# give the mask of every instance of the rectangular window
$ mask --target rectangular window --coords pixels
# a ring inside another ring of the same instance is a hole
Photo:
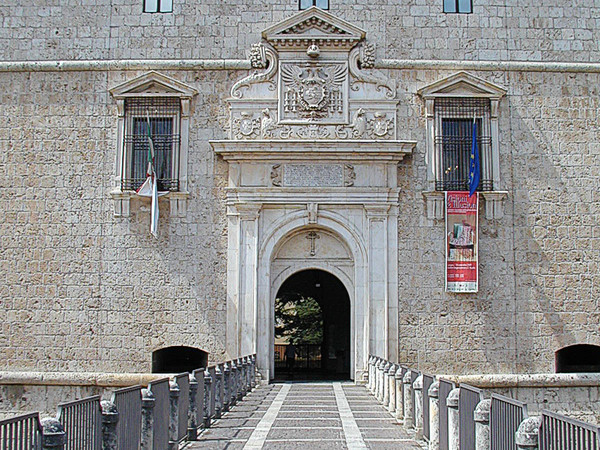
[[[144,7],[143,11],[147,13],[173,13],[173,0],[144,0]]]
[[[158,178],[158,187],[160,191],[178,191],[176,164],[179,148],[179,125],[180,103],[179,99],[163,98],[126,99],[126,133],[124,143],[126,163],[124,164],[126,176],[122,181],[122,190],[137,190],[145,180],[147,175],[149,144],[148,124],[150,126],[150,135],[154,148],[154,168]]]
[[[443,0],[443,11],[446,13],[472,13],[472,0]]]
[[[477,144],[480,162],[480,181],[478,190],[483,191],[493,190],[493,183],[491,173],[491,145],[490,112],[489,99],[466,99],[436,99],[435,106],[436,134],[435,141],[436,153],[438,160],[436,178],[436,189],[441,191],[452,190],[464,191],[469,189],[470,158],[472,145],[473,127],[473,117],[477,125]]]
[[[299,9],[302,10],[307,9],[313,6],[315,6],[321,9],[328,10],[329,8],[329,0],[299,0]]]

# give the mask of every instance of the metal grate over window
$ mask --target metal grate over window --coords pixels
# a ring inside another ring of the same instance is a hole
[[[473,119],[477,124],[477,141],[480,163],[480,182],[477,191],[488,191],[493,190],[492,170],[492,157],[490,111],[490,99],[467,98],[435,99],[435,124],[436,134],[435,138],[436,172],[436,190],[442,191],[451,190],[469,191],[469,175],[473,128]]]
[[[126,132],[124,139],[125,154],[124,174],[122,185],[122,190],[134,190],[139,188],[145,180],[147,175],[149,144],[148,126],[150,126],[150,134],[154,147],[155,155],[154,166],[158,179],[158,190],[163,191],[178,191],[179,187],[178,176],[178,161],[180,141],[179,128],[180,100],[176,98],[168,98],[155,97],[129,99],[125,100]]]

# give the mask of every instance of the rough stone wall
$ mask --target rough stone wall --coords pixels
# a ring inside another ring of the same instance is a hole
[[[0,285],[0,368],[14,370],[149,371],[151,351],[170,345],[191,345],[210,352],[212,360],[223,358],[225,333],[226,226],[224,200],[227,166],[213,154],[207,140],[225,138],[228,89],[244,72],[179,71],[165,73],[198,88],[191,117],[189,167],[191,196],[185,218],[170,217],[166,200],[161,203],[160,240],[148,236],[149,208],[147,202],[133,201],[129,220],[113,218],[111,197],[116,149],[116,107],[108,89],[143,72],[1,73],[0,158],[0,270],[3,281]],[[398,138],[418,141],[414,155],[401,163],[398,172],[401,187],[399,235],[400,360],[426,371],[456,373],[497,372],[553,372],[555,350],[576,343],[600,344],[598,302],[600,287],[597,218],[599,203],[598,74],[572,73],[471,72],[509,89],[500,109],[501,188],[509,191],[502,220],[489,221],[480,213],[480,293],[451,295],[444,292],[444,224],[426,220],[422,191],[426,190],[424,103],[415,95],[416,89],[453,73],[439,70],[404,70],[389,72],[399,83]],[[141,1],[100,5],[28,5],[0,8],[0,59],[147,58],[183,58],[243,57],[264,28],[296,12],[296,0],[256,4],[215,1],[175,4],[175,14],[141,15]],[[556,6],[477,6],[473,15],[441,15],[441,2],[371,2],[371,9],[354,2],[332,2],[331,12],[366,29],[369,41],[378,43],[378,57],[589,61],[598,59],[597,12],[592,3],[560,8]]]
[[[200,88],[192,119],[189,186],[193,200],[184,219],[175,219],[168,214],[169,202],[161,202],[160,240],[149,237],[149,203],[133,201],[131,219],[113,219],[112,187],[116,150],[116,106],[107,89],[136,74],[79,73],[1,73],[3,114],[0,120],[0,154],[3,220],[0,224],[2,284],[0,289],[3,319],[0,340],[2,367],[17,370],[59,370],[149,371],[151,351],[171,345],[187,345],[202,348],[218,359],[224,350],[225,292],[225,217],[221,203],[227,168],[214,157],[207,139],[223,138],[222,122],[225,111],[217,99],[225,97],[229,84],[226,73],[213,74],[207,82],[205,73],[177,73]]]
[[[258,2],[239,0],[174,1],[174,14],[142,14],[142,0],[102,0],[90,2],[56,0],[36,3],[25,0],[15,0],[0,8],[0,60],[159,58],[241,58],[246,55],[251,44],[260,40],[260,32],[265,28],[288,17],[297,10],[298,0],[273,0]],[[377,0],[330,0],[330,12],[366,30],[373,41],[379,43],[379,57],[412,59],[417,58],[484,60],[564,61],[596,61],[600,59],[598,19],[600,8],[593,0],[578,1],[576,6],[567,6],[565,0],[549,0],[542,3],[534,0],[474,2],[473,14],[444,14],[442,10],[443,0],[407,0],[403,1]]]

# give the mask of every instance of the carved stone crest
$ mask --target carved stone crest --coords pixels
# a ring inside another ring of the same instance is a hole
[[[281,63],[280,72],[280,102],[281,118],[285,121],[326,121],[342,122],[345,117],[347,97],[346,91],[348,72],[346,63],[310,64]]]
[[[372,118],[368,120],[368,132],[371,138],[377,139],[378,138],[383,138],[392,133],[393,131],[393,119],[388,119],[385,113],[376,112]]]
[[[252,138],[257,136],[260,128],[260,120],[253,117],[252,113],[242,111],[239,117],[236,117],[233,121],[235,138],[238,139]]]

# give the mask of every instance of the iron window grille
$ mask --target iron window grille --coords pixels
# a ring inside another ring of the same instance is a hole
[[[150,132],[155,152],[154,167],[157,177],[158,191],[179,191],[178,170],[178,162],[180,142],[179,128],[180,108],[180,100],[175,98],[150,97],[152,98],[137,98],[125,100],[126,131],[124,138],[124,175],[122,179],[122,190],[137,190],[147,178],[148,156],[149,148],[148,125],[150,125]]]
[[[444,13],[463,13],[465,14],[472,13],[473,8],[472,7],[472,0],[443,0],[443,9]]]
[[[455,190],[462,191],[469,190],[470,157],[471,153],[474,117],[477,124],[477,142],[480,164],[480,181],[477,191],[493,191],[492,166],[492,150],[490,112],[490,99],[473,98],[447,99],[436,99],[434,108],[435,114],[435,152],[437,161],[436,168],[436,190],[441,191]]]
[[[143,0],[143,12],[148,13],[173,13],[173,0]]]
[[[304,10],[309,8],[313,6],[315,6],[321,9],[328,10],[329,8],[329,0],[299,0],[299,10]]]

